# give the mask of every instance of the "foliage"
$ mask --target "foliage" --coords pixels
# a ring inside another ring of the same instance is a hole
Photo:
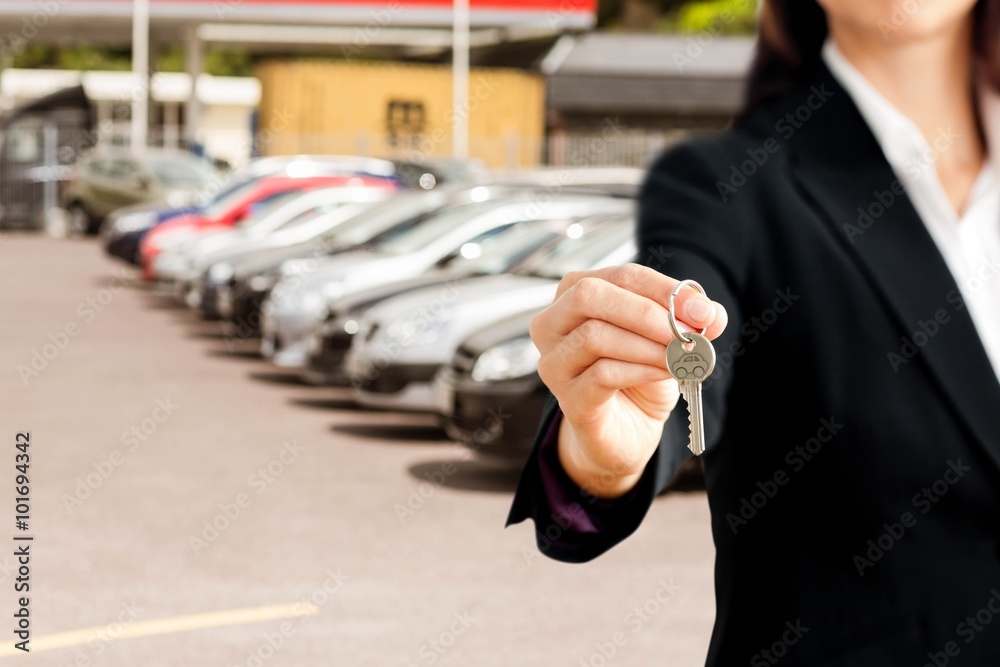
[[[85,71],[131,71],[131,55],[128,49],[105,48],[83,43],[65,47],[30,43],[12,59],[12,66],[18,68],[43,69],[61,69]],[[204,63],[206,73],[222,76],[253,76],[253,58],[246,49],[208,49]],[[173,45],[156,54],[155,70],[167,72],[185,71],[184,51],[182,47]]]
[[[756,28],[756,14],[757,0],[599,0],[598,27],[602,29],[621,27],[622,19],[627,13],[627,4],[632,3],[640,3],[649,6],[659,14],[660,18],[652,27],[655,32],[682,33],[691,34],[709,32],[716,34],[742,35],[753,34]]]
[[[756,28],[756,0],[704,0],[684,4],[677,16],[677,28],[679,32],[691,34],[709,32],[716,34],[745,35],[753,34]]]

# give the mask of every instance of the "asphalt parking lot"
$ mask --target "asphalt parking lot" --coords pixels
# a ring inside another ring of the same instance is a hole
[[[0,656],[14,655],[24,665],[229,666],[285,665],[525,667],[627,665],[703,665],[713,620],[713,551],[704,493],[674,493],[656,501],[638,534],[589,565],[558,564],[537,554],[530,524],[502,528],[518,473],[479,463],[446,439],[431,416],[358,410],[346,390],[310,387],[256,358],[250,345],[232,346],[218,327],[136,285],[132,273],[103,256],[96,242],[0,235],[0,352],[3,356],[0,401],[7,452],[0,478],[3,499],[14,498],[14,442],[17,431],[31,431],[31,654],[14,651],[11,622],[5,623]],[[0,556],[0,611],[10,620],[16,603],[13,545]],[[14,502],[8,502],[0,539],[14,545]]]

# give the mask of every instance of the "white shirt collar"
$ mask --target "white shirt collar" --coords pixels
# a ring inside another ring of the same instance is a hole
[[[891,104],[843,54],[831,39],[827,39],[822,50],[822,58],[834,76],[850,95],[894,171],[902,177],[903,173],[933,170],[933,161],[927,161],[928,149],[949,145],[953,138],[949,138],[950,128],[940,128],[937,136],[929,143],[914,123]],[[1000,93],[990,86],[982,85],[980,89],[980,108],[989,158],[978,180],[970,201],[978,194],[1000,185]]]

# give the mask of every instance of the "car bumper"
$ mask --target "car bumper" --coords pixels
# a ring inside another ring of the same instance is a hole
[[[231,287],[227,284],[217,284],[203,280],[198,287],[198,307],[203,318],[209,320],[228,319],[232,311]]]
[[[321,330],[313,333],[308,343],[308,356],[304,376],[309,383],[320,385],[331,385],[342,386],[348,384],[349,380],[344,367],[345,361],[353,336],[342,331],[333,333]]]
[[[305,311],[285,311],[277,313],[265,313],[261,319],[261,353],[276,365],[285,368],[300,368],[305,366],[308,358],[308,337],[312,330],[319,322],[317,317]]]
[[[548,394],[547,390],[537,374],[495,382],[475,382],[466,374],[458,374],[450,367],[445,367],[435,376],[433,384],[436,406],[441,417],[443,427],[450,438],[462,443],[483,457],[513,461],[523,461],[530,453]]]
[[[263,319],[261,307],[268,296],[268,292],[260,292],[248,289],[238,283],[231,291],[231,313],[226,317],[242,328],[249,330],[255,334],[260,333]]]
[[[108,239],[105,246],[106,251],[108,255],[119,258],[133,265],[138,266],[141,264],[139,257],[139,243],[141,236],[137,233],[128,233]]]
[[[431,383],[439,364],[392,364],[379,368],[373,361],[349,352],[345,359],[344,367],[358,403],[369,407],[435,412],[435,405],[433,391]]]

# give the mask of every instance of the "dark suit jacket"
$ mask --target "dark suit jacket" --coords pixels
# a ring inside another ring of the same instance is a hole
[[[821,66],[811,84],[751,113],[731,131],[675,147],[653,164],[641,196],[638,233],[642,262],[674,277],[695,279],[730,312],[729,329],[715,342],[719,363],[704,392],[707,443],[704,464],[716,551],[717,618],[706,664],[713,666],[780,664],[790,666],[1000,665],[1000,386],[951,273],[846,90]],[[595,558],[635,531],[657,494],[688,455],[686,414],[669,418],[658,450],[636,490],[618,501],[579,502],[589,519],[575,526],[554,516],[540,470],[546,463],[545,433],[558,412],[551,399],[508,520],[534,519],[545,554],[575,563]]]

